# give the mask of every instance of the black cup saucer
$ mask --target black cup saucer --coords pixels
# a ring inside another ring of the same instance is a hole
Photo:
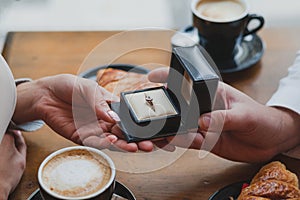
[[[237,66],[232,68],[220,69],[219,67],[220,73],[231,73],[241,71],[251,67],[257,63],[261,58],[264,52],[265,47],[263,42],[259,36],[255,34],[250,34],[252,35],[245,36],[242,41],[240,45],[238,47],[234,58],[234,62]]]
[[[136,200],[136,199],[132,192],[125,186],[121,183],[117,181],[116,182],[115,189],[114,194],[115,194],[112,200],[125,200],[123,199],[132,200]],[[42,200],[42,199],[39,188],[37,190],[33,192],[27,200]]]
[[[229,62],[230,66],[234,64],[234,67],[223,68],[220,66],[218,71],[222,74],[231,73],[241,71],[251,67],[257,63],[261,58],[264,52],[265,46],[263,42],[260,37],[256,34],[249,34],[251,35],[246,36],[242,39],[241,43],[237,48],[235,55],[234,60]],[[195,36],[196,35],[198,35],[198,31],[195,27],[191,26],[188,26],[178,31],[185,34],[185,37],[190,35],[191,40],[196,41]],[[215,63],[222,63],[221,61],[215,60]],[[202,40],[198,36],[197,41],[198,41]]]
[[[250,181],[246,180],[248,181],[242,181],[234,183],[233,183],[222,188],[214,193],[208,200],[227,200],[232,199],[236,200],[238,197],[239,196],[244,184],[249,184]]]

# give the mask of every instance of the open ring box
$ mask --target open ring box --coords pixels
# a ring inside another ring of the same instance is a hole
[[[135,91],[125,92],[121,93],[119,103],[112,103],[112,108],[119,116],[121,120],[119,124],[128,142],[135,142],[145,140],[151,140],[157,138],[161,138],[178,134],[187,133],[188,130],[198,128],[198,119],[201,114],[211,111],[215,97],[216,90],[219,82],[219,77],[214,70],[215,66],[211,59],[202,47],[197,45],[189,47],[173,47],[172,54],[167,83],[167,87],[163,86]]]

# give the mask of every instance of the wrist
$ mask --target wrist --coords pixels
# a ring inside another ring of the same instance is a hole
[[[0,199],[3,200],[1,199],[6,200],[7,200],[10,193],[10,189],[7,189],[9,188],[5,185],[2,185],[5,183],[1,183],[0,186]]]
[[[291,149],[300,144],[300,136],[299,132],[300,128],[300,115],[297,113],[289,109],[282,107],[271,107],[271,108],[276,110],[277,115],[276,115],[280,121],[279,120],[280,127],[279,125],[279,130],[277,134],[281,136],[278,137],[282,137],[282,143],[279,145],[277,145],[278,153],[282,153],[287,151]]]
[[[39,98],[40,94],[40,90],[38,86],[35,81],[31,82],[24,82],[18,85],[17,86],[17,102],[14,114],[12,119],[16,124],[20,124],[32,121],[39,119],[36,107],[36,103]]]

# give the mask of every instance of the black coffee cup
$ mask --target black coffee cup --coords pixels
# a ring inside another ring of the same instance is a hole
[[[198,30],[200,41],[200,45],[203,46],[213,59],[220,71],[237,67],[234,58],[243,38],[248,35],[253,34],[263,27],[264,23],[264,19],[262,16],[255,14],[250,14],[248,3],[244,0],[192,0],[191,7],[193,14],[193,24]],[[256,26],[250,29],[248,26],[251,21],[257,21]]]

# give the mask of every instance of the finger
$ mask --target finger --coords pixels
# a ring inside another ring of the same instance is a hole
[[[241,95],[243,95],[241,92],[229,85],[225,83],[220,81],[217,88],[215,100],[213,109],[216,110],[221,110],[228,109],[232,106],[230,104],[235,102],[235,99],[241,99]]]
[[[196,149],[200,149],[203,142],[204,138],[200,133],[187,133],[185,134],[180,134],[172,137],[168,137],[167,139],[169,143],[175,146],[186,148]]]
[[[119,102],[120,100],[120,98],[114,94],[112,93],[111,93],[104,88],[100,86],[98,88],[101,90],[103,97],[105,100],[106,101],[110,103],[113,102]]]
[[[112,145],[112,149],[115,150],[121,151],[132,152],[136,152],[138,151],[138,147],[136,143],[128,143],[124,140],[119,139]]]
[[[115,143],[118,139],[119,138],[114,135],[110,134],[107,136],[107,138],[110,142],[111,144]]]
[[[244,130],[246,126],[249,126],[249,120],[247,115],[245,109],[250,109],[241,104],[245,101],[254,102],[251,98],[246,95],[238,90],[226,84],[227,83],[220,82],[218,88],[216,102],[223,102],[223,108],[219,107],[220,110],[216,110],[210,113],[205,114],[200,117],[199,121],[199,125],[201,129],[206,131],[209,129],[214,132],[222,130],[224,131],[233,130]]]
[[[138,142],[138,146],[139,150],[146,151],[146,152],[150,152],[152,151],[154,147],[152,142],[150,141],[140,141],[142,142]]]
[[[167,80],[169,72],[169,68],[165,67],[160,68],[156,69],[155,69],[150,72],[149,71],[148,77],[149,81],[154,82],[160,83],[164,83],[168,81]]]
[[[176,147],[175,146],[170,144],[166,139],[161,139],[163,140],[158,140],[154,141],[154,144],[159,148],[166,151],[170,152],[174,152],[176,149]]]
[[[95,103],[96,114],[98,118],[108,122],[119,122],[120,120],[119,116],[113,111],[112,111],[107,102],[108,101],[112,102],[113,101],[118,101],[118,98],[101,87],[99,86],[97,87],[96,98],[96,105]]]
[[[222,110],[214,111],[210,113],[204,114],[200,116],[199,123],[200,129],[206,131],[208,130],[213,132],[234,131],[240,131],[250,129],[255,127],[251,127],[251,123],[252,121],[248,118],[247,114],[244,114],[238,111],[238,109],[232,109],[230,110]]]
[[[108,131],[106,125],[107,127],[107,124],[95,122],[93,123],[86,124],[78,128],[72,135],[69,139],[78,144],[82,144],[82,143],[85,139],[90,137],[92,136],[101,137],[105,137],[106,135],[105,133]]]
[[[109,148],[112,144],[112,140],[116,140],[109,137],[103,137],[91,136],[83,140],[82,144],[85,146],[93,147],[99,149]]]
[[[117,124],[113,126],[111,130],[111,133],[119,137],[120,138],[124,138],[124,134],[120,128],[118,124]]]
[[[97,118],[103,120],[107,122],[115,122],[115,120],[119,120],[117,114],[113,111],[111,109],[108,104],[105,100],[101,99],[101,97],[98,97],[96,101],[95,106],[96,114]]]
[[[6,132],[8,133],[5,133],[2,139],[1,144],[3,147],[7,147],[11,149],[14,148],[14,138],[11,132]]]
[[[154,146],[153,147],[153,142],[151,141],[142,141],[137,143],[138,147],[138,149],[144,151],[149,152],[153,150]],[[113,134],[119,137],[120,138],[124,138],[123,132],[122,131],[118,125],[114,125],[116,126],[113,126],[111,130],[112,134]]]
[[[104,131],[102,132],[111,132],[112,127],[116,124],[114,123],[105,122],[104,120],[99,120],[98,123],[99,127]]]
[[[115,143],[118,139],[118,137],[110,133],[104,133],[99,137],[104,137],[109,140],[111,144]]]
[[[225,123],[229,123],[224,120],[228,120],[228,116],[227,114],[228,112],[224,110],[220,110],[204,114],[200,116],[199,122],[200,130],[203,131],[209,131],[207,130],[214,132],[219,131],[219,132],[223,130],[225,127],[224,128]]]
[[[106,100],[114,98],[112,94],[111,94],[103,88],[99,86],[96,82],[90,80],[84,79],[78,79],[78,83],[79,91],[80,91],[78,95],[82,96],[89,105],[91,108],[95,109],[95,112],[98,119],[101,119],[108,122],[114,122],[115,120],[110,116],[108,112],[112,110],[111,109],[108,104]],[[76,98],[75,99],[75,101],[79,101]]]
[[[26,157],[26,152],[27,148],[24,137],[23,136],[21,132],[22,131],[16,130],[13,131],[13,132],[15,140],[15,145],[18,151],[25,157]]]
[[[111,110],[107,112],[109,115],[114,121],[115,122],[120,122],[121,121],[117,113]]]

